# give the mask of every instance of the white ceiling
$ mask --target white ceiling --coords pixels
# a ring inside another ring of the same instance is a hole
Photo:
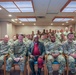
[[[53,17],[59,16],[63,16],[61,17],[68,16],[66,17],[72,16],[73,18],[73,15],[75,20],[68,23],[69,24],[65,23],[65,25],[75,24],[76,18],[76,12],[74,13],[68,13],[60,12],[60,11],[67,2],[69,0],[33,0],[33,4],[34,6],[35,12],[31,12],[27,13],[29,12],[22,13],[24,12],[14,13],[10,13],[6,11],[6,10],[2,8],[2,10],[0,10],[0,21],[7,21],[12,22],[11,19],[14,19],[18,17],[19,16],[23,17],[21,16],[25,17],[24,16],[30,17],[33,16],[37,18],[37,21],[35,22],[37,26],[38,25],[52,25],[50,24],[54,21],[51,21],[55,18]],[[35,23],[30,22],[32,23],[28,22],[30,23],[23,23],[26,25],[32,25]],[[13,23],[16,25],[23,25],[19,23],[19,22],[18,20],[17,23]],[[62,25],[62,23],[54,23],[54,25]],[[11,16],[13,17],[8,17],[9,14],[13,15]],[[39,17],[43,17],[44,18],[39,18]]]

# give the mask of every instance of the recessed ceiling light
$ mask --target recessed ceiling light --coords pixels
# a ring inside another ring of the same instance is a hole
[[[36,23],[33,24],[36,25]]]
[[[74,19],[71,20],[74,21]]]
[[[14,19],[17,21],[19,19]]]
[[[11,21],[15,22],[14,19],[11,19]]]
[[[23,22],[18,22],[21,23]]]
[[[50,24],[53,25],[53,23]]]
[[[12,15],[10,14],[7,16],[12,17]]]
[[[64,23],[61,24],[64,25]]]
[[[65,22],[68,23],[68,21]]]
[[[24,25],[24,24],[25,23],[21,24]]]
[[[1,11],[3,9],[1,8],[0,8]]]

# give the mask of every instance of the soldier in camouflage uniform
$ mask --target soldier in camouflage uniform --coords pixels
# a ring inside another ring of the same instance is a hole
[[[66,27],[64,33],[64,34],[67,38],[68,33],[70,33],[69,29],[67,28],[69,27]]]
[[[61,34],[59,30],[59,28],[56,32],[56,38],[60,40],[61,38],[60,34]]]
[[[28,40],[28,39],[25,34],[25,38],[24,36],[23,41],[27,42]]]
[[[17,39],[18,38],[14,35],[12,39],[9,40],[9,41],[12,45]]]
[[[61,43],[57,42],[55,36],[52,35],[50,39],[51,39],[51,41],[47,43],[45,47],[46,53],[47,55],[48,53],[47,60],[47,66],[49,74],[50,75],[52,75],[53,69],[52,68],[52,64],[54,61],[58,61],[60,63],[59,74],[62,74],[64,70],[65,64],[65,59],[62,54],[63,53],[63,49],[61,45]]]
[[[28,37],[26,41],[24,40],[23,40],[25,43],[28,50],[29,46],[33,40],[32,38],[34,37],[31,35],[29,35],[29,39]],[[26,55],[28,56],[28,51]],[[27,58],[28,58],[28,57],[27,56]]]
[[[68,39],[63,45],[64,53],[68,56],[67,59],[69,66],[70,69],[72,73],[75,73],[76,72],[75,69],[75,64],[76,52],[76,47],[73,41],[74,37],[74,34],[73,33],[69,33],[67,36],[67,40]]]
[[[47,42],[48,44],[49,40],[47,34],[46,33],[41,35],[41,39],[40,42],[44,43],[45,46]]]
[[[14,43],[10,51],[9,52],[10,56],[7,61],[6,71],[8,72],[8,75],[10,74],[10,71],[13,63],[16,62],[20,67],[20,72],[21,70],[20,75],[23,75],[25,63],[25,58],[27,51],[27,49],[25,43],[23,41],[23,35],[21,33],[18,37],[18,40],[14,42]]]
[[[4,60],[5,55],[7,55],[10,48],[10,43],[8,41],[9,37],[8,39],[8,35],[4,35],[6,36],[4,37],[3,41],[0,42],[0,69],[2,67]]]

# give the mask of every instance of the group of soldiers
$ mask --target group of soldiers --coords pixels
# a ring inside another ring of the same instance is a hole
[[[37,75],[41,75],[41,69],[43,66],[43,64],[45,60],[45,55],[47,55],[46,61],[46,65],[48,70],[48,75],[52,75],[53,73],[52,63],[55,61],[59,62],[60,66],[59,67],[59,71],[58,69],[59,75],[61,75],[62,74],[65,68],[66,64],[66,59],[67,59],[69,66],[70,70],[74,75],[76,72],[75,68],[76,52],[76,47],[75,36],[73,32],[74,31],[69,31],[67,28],[65,32],[64,33],[62,29],[60,33],[59,30],[53,32],[45,33],[45,32],[44,30],[42,34],[38,32],[37,34],[30,35],[30,36],[28,35],[24,37],[24,35],[22,34],[17,35],[19,36],[13,36],[13,39],[9,39],[9,36],[7,35],[6,34],[1,42],[0,40],[0,68],[2,67],[4,60],[5,55],[7,55],[6,64],[6,75],[10,75],[10,71],[12,67],[12,66],[15,62],[19,65],[20,69],[20,75],[23,75],[24,73],[24,68],[26,61],[28,61],[25,57],[29,57],[29,66],[30,66],[32,73],[32,75],[36,75],[34,67],[34,64],[37,60],[38,66],[38,70]],[[67,56],[65,59],[65,55]]]

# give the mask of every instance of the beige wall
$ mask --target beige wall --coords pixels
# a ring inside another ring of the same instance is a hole
[[[12,25],[12,35],[16,35],[16,29],[15,25]]]
[[[15,25],[12,25],[12,23],[8,23],[7,26],[7,33],[11,39],[13,36],[13,35],[17,34],[16,33]]]
[[[1,39],[5,36],[3,35],[7,35],[5,34],[9,35],[9,38],[13,38],[11,37],[16,34],[15,26],[13,25],[11,24],[13,23],[5,22],[0,22],[0,39]]]
[[[7,35],[9,35],[9,38],[12,38],[12,23],[7,23]]]
[[[1,40],[4,36],[5,35],[7,34],[7,22],[0,22],[0,38]]]
[[[76,31],[76,24],[75,26],[75,33]]]
[[[46,29],[50,30],[49,29],[55,30],[56,29],[65,29],[66,26],[16,26],[16,33],[31,34],[32,31],[35,31],[35,34],[37,30],[43,31],[41,30],[45,29],[48,30]]]

